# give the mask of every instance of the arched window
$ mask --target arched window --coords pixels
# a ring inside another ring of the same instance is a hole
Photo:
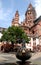
[[[28,13],[29,14],[31,14],[30,10]]]

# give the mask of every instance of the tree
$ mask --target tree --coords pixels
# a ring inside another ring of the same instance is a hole
[[[3,41],[11,41],[13,43],[11,44],[19,42],[18,43],[24,42],[22,41],[25,40],[25,42],[29,42],[29,38],[28,37],[22,28],[18,26],[19,27],[15,26],[11,26],[13,27],[9,27],[6,31],[5,30],[1,39]]]

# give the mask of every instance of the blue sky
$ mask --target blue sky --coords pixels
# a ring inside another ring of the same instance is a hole
[[[0,0],[0,27],[9,28],[7,27],[11,26],[11,22],[14,17],[16,10],[20,11],[19,12],[20,18],[20,22],[24,20],[25,16],[25,13],[29,4],[32,3],[33,7],[34,6],[37,13],[37,17],[39,17],[41,14],[41,0]]]

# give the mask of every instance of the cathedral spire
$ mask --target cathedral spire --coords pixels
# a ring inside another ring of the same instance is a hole
[[[26,15],[28,11],[35,9],[34,8],[32,4],[30,3],[28,6],[27,10],[25,14]]]
[[[18,9],[15,14],[15,16],[19,16],[19,14]]]
[[[28,7],[29,8],[33,8],[32,4],[30,3]]]
[[[12,25],[17,26],[18,26],[19,22],[19,16],[18,9],[15,14],[15,16],[13,20],[12,21]]]
[[[36,13],[35,9],[32,5],[31,3],[30,3],[25,14],[27,24],[28,22],[30,27],[33,26],[34,22],[34,21],[36,18]]]

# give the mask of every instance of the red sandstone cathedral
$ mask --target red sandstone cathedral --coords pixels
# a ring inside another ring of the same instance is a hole
[[[29,36],[27,37],[30,37],[31,41],[30,39],[30,47],[32,47],[36,45],[37,47],[37,45],[41,45],[41,16],[38,18],[36,18],[36,13],[35,8],[31,5],[33,4],[29,4],[29,5],[26,12],[25,13],[25,19],[23,22],[22,21],[20,25],[19,23],[19,13],[20,12],[16,11],[15,16],[12,21],[12,26],[20,26],[24,29],[25,33]]]

